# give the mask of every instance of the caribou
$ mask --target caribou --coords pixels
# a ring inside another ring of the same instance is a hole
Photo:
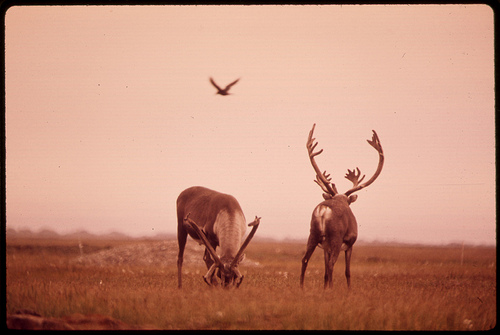
[[[313,211],[310,226],[310,231],[305,254],[302,259],[302,264],[300,280],[300,287],[303,288],[305,272],[310,258],[318,245],[324,250],[325,273],[324,278],[324,288],[332,287],[333,268],[341,250],[345,250],[345,274],[348,288],[350,288],[350,262],[353,246],[358,236],[357,221],[349,205],[358,199],[354,193],[372,184],[381,173],[384,162],[383,150],[377,134],[373,129],[372,141],[366,140],[378,152],[379,158],[378,166],[373,176],[366,183],[361,183],[366,175],[360,178],[361,174],[359,168],[348,171],[345,177],[353,183],[353,187],[343,194],[339,194],[334,183],[331,183],[330,175],[326,171],[322,173],[317,164],[314,157],[322,153],[324,149],[314,152],[318,142],[314,143],[313,135],[315,124],[313,124],[306,143],[310,161],[316,173],[316,182],[323,191],[324,201],[317,205]]]
[[[238,202],[233,196],[215,191],[204,187],[196,186],[187,189],[180,193],[177,200],[177,210],[178,228],[177,233],[179,250],[177,259],[178,277],[178,287],[182,289],[182,267],[184,251],[188,235],[199,243],[205,245],[204,259],[208,272],[202,277],[209,286],[218,286],[217,278],[220,278],[220,285],[224,287],[234,286],[239,287],[244,277],[238,269],[238,265],[244,258],[243,252],[254,235],[260,223],[260,218],[256,216],[254,221],[248,224],[252,229],[245,241],[241,244],[246,228],[246,221],[242,210]],[[216,252],[216,246],[220,246],[220,257]]]

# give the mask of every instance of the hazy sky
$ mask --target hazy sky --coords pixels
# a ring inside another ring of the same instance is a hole
[[[321,170],[327,170],[341,193],[353,186],[343,175],[356,166],[369,178],[377,168],[378,154],[366,141],[376,129],[386,156],[383,172],[372,185],[358,192],[359,200],[351,206],[359,224],[359,241],[391,241],[433,243],[496,243],[494,71],[493,9],[485,5],[330,6],[54,6],[11,7],[6,14],[6,190],[7,228],[53,229],[61,233],[85,229],[96,234],[116,231],[137,236],[149,236],[162,232],[176,233],[176,198],[187,186],[202,185],[237,197],[249,222],[257,215],[263,217],[257,235],[281,238],[307,238],[312,210],[323,200],[305,146],[309,129],[316,123],[315,136],[324,152],[316,158]],[[210,75],[222,86],[241,77],[228,96],[219,96],[209,82]]]

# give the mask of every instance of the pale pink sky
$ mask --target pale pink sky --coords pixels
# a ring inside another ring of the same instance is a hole
[[[11,7],[6,14],[6,170],[7,228],[53,229],[62,233],[83,229],[97,233],[116,231],[139,236],[176,231],[175,199],[183,189],[197,184],[236,196],[249,222],[256,215],[263,217],[257,235],[281,238],[307,238],[312,210],[322,199],[304,144],[313,123],[317,123],[315,134],[324,153],[316,158],[320,168],[329,172],[341,193],[352,186],[344,177],[347,170],[358,166],[368,179],[376,169],[378,155],[366,142],[374,128],[380,136],[386,158],[384,169],[375,183],[360,192],[352,208],[359,224],[359,241],[391,241],[435,243],[463,242],[492,244],[496,243],[493,10],[486,5],[332,6],[43,6]],[[222,86],[241,76],[230,96],[218,96],[208,80],[211,75]]]

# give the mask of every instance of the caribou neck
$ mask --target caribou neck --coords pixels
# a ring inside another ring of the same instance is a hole
[[[226,264],[232,262],[241,245],[246,229],[245,219],[243,214],[239,212],[230,213],[225,210],[221,210],[218,214],[213,228],[214,232],[218,239],[219,245],[219,253],[221,261]],[[236,222],[238,224],[229,224],[232,222]]]

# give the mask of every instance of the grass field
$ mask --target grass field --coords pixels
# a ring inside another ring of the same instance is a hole
[[[462,259],[462,247],[428,247],[373,245],[355,245],[352,258],[351,274],[352,286],[348,291],[344,275],[344,262],[342,254],[334,270],[334,289],[323,290],[324,263],[322,249],[317,249],[311,259],[306,273],[304,290],[299,289],[300,261],[305,249],[305,244],[293,243],[251,242],[246,252],[248,258],[260,266],[240,266],[245,278],[239,289],[209,288],[200,277],[207,271],[204,266],[184,261],[182,290],[177,289],[177,270],[175,265],[85,265],[74,261],[81,256],[78,241],[64,240],[16,240],[7,241],[6,257],[7,273],[7,314],[22,309],[29,309],[47,317],[60,317],[74,313],[107,315],[134,326],[145,325],[158,329],[315,329],[348,330],[487,330],[496,326],[496,248],[476,247],[465,247]],[[84,242],[85,256],[101,251],[140,243],[148,245],[149,241],[112,241],[90,240]]]

